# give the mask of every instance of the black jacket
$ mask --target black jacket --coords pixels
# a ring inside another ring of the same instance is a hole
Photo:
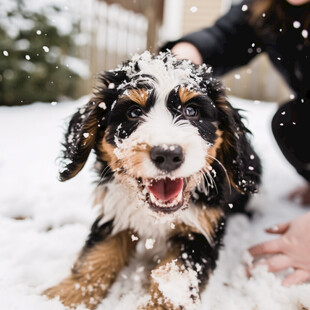
[[[299,21],[300,12],[306,10],[310,13],[310,7],[309,3],[300,7],[292,6],[285,2],[285,9],[288,10],[288,22],[287,29],[281,32],[280,29],[265,31],[258,31],[249,23],[249,14],[248,10],[242,10],[243,5],[251,6],[251,0],[248,0],[232,7],[228,13],[217,21],[214,26],[185,36],[177,41],[167,43],[161,50],[170,49],[178,42],[185,41],[194,44],[200,52],[203,58],[204,62],[212,66],[216,76],[220,76],[233,69],[246,64],[258,54],[263,52],[267,53],[271,61],[289,85],[296,93],[299,98],[310,99],[310,46],[309,42],[310,34],[310,26],[304,31],[304,24],[297,28],[293,26],[294,21]]]

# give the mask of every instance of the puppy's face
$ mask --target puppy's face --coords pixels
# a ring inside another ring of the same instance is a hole
[[[104,86],[99,87],[94,97],[77,117],[71,121],[67,137],[67,149],[64,157],[71,160],[61,175],[65,179],[72,177],[82,168],[90,151],[93,147],[97,154],[101,181],[105,183],[107,172],[110,180],[111,175],[130,189],[146,207],[159,214],[170,214],[186,207],[193,191],[197,189],[207,194],[209,185],[213,187],[212,164],[234,142],[229,140],[231,136],[236,136],[243,127],[238,129],[229,113],[232,108],[225,99],[221,85],[211,77],[210,71],[206,66],[196,67],[188,61],[179,61],[169,53],[152,56],[148,53],[135,57],[118,69],[105,73],[101,78]]]
[[[116,178],[128,186],[134,186],[138,191],[138,197],[154,211],[164,213],[171,213],[186,207],[192,190],[200,184],[204,175],[208,174],[210,169],[210,158],[213,162],[214,152],[214,147],[220,145],[217,124],[217,108],[206,92],[202,90],[185,63],[178,63],[173,57],[165,62],[160,59],[153,59],[145,55],[137,61],[128,65],[128,82],[123,82],[118,88],[118,96],[110,112],[107,122],[107,128],[100,148],[102,152],[108,155],[106,159],[110,167],[116,172]],[[139,70],[132,68],[137,62]]]

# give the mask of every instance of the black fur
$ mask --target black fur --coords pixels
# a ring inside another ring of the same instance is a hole
[[[172,247],[177,245],[179,249],[179,259],[183,264],[185,266],[197,272],[200,287],[204,286],[208,280],[210,273],[215,269],[220,247],[222,244],[222,239],[224,232],[225,220],[226,219],[222,218],[215,229],[216,231],[216,235],[212,245],[210,245],[207,239],[201,234],[196,233],[180,234],[173,236],[170,240]]]
[[[251,193],[256,193],[260,182],[261,168],[259,159],[249,143],[249,132],[244,125],[241,117],[237,110],[232,107],[226,98],[224,90],[220,82],[212,78],[212,74],[206,66],[198,68],[192,64],[188,63],[193,78],[200,80],[198,88],[193,90],[200,94],[185,103],[181,103],[177,88],[171,91],[166,101],[167,108],[175,119],[188,120],[197,128],[200,135],[204,140],[213,145],[218,137],[218,129],[222,134],[223,142],[217,150],[216,158],[213,162],[211,174],[216,183],[214,187],[206,177],[205,183],[210,193],[203,192],[196,188],[195,193],[191,198],[193,202],[211,208],[219,209],[222,214],[228,214],[232,205],[242,211]],[[116,145],[115,138],[126,139],[137,129],[144,118],[132,119],[128,116],[128,112],[135,107],[139,107],[143,114],[147,114],[156,102],[156,94],[152,87],[151,80],[156,81],[155,77],[141,74],[138,63],[127,62],[121,67],[113,71],[106,72],[100,76],[101,84],[96,90],[92,99],[72,117],[65,138],[63,157],[64,161],[64,168],[60,173],[60,178],[63,182],[73,177],[82,169],[92,149],[97,157],[96,167],[99,177],[98,185],[111,181],[115,172],[111,170],[103,156],[99,146],[103,139],[112,146]],[[191,268],[197,272],[201,287],[205,284],[211,272],[215,267],[224,232],[225,217],[223,217],[215,224],[214,244],[209,244],[208,240],[201,234],[195,233],[174,235],[169,239],[170,245],[178,247],[180,254],[179,258],[187,268]],[[113,229],[113,220],[99,226],[100,216],[94,223],[88,239],[82,251],[81,257],[97,243],[106,239],[111,233]],[[121,96],[126,90],[142,88],[148,90],[149,94],[145,106],[141,107],[136,103]],[[197,111],[199,117],[187,118],[183,110],[192,105]],[[168,65],[167,58],[171,57],[167,53],[167,57],[161,59]],[[173,66],[178,67],[182,62],[177,60]],[[179,85],[183,87],[192,87],[189,85]],[[131,70],[131,78],[127,75]]]
[[[86,250],[93,247],[97,243],[102,241],[110,235],[113,229],[113,220],[107,222],[103,224],[99,225],[100,221],[102,218],[101,216],[97,218],[97,219],[93,224],[91,228],[91,233],[90,233],[84,247],[85,251]]]
[[[111,233],[113,229],[113,220],[112,220],[100,225],[100,221],[102,218],[102,216],[99,216],[93,224],[91,228],[91,231],[80,253],[79,258],[76,264],[73,266],[72,271],[74,274],[78,274],[78,271],[80,263],[84,260],[86,256],[89,251],[90,250],[98,244],[105,240]]]

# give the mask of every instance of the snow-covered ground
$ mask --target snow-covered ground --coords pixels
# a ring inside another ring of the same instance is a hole
[[[0,107],[0,309],[11,310],[65,310],[64,306],[57,300],[50,300],[39,294],[45,289],[57,283],[68,274],[69,270],[85,240],[92,222],[96,216],[96,210],[92,208],[93,172],[91,172],[91,160],[77,177],[65,183],[60,183],[57,179],[56,159],[59,153],[65,122],[78,106],[86,102],[86,97],[76,102],[59,103],[55,106],[39,103],[22,107]],[[202,310],[292,310],[310,307],[310,283],[287,289],[280,285],[283,274],[274,275],[258,268],[251,279],[247,279],[243,262],[247,247],[271,237],[264,233],[264,228],[286,221],[307,211],[300,206],[285,199],[286,194],[303,181],[287,163],[277,148],[270,131],[270,122],[277,105],[264,103],[259,104],[231,97],[233,104],[246,110],[247,124],[254,134],[253,143],[263,162],[264,172],[263,182],[260,194],[253,198],[249,207],[256,212],[252,221],[243,215],[235,215],[228,222],[224,248],[222,249],[218,266],[206,290],[202,295]],[[146,297],[145,279],[148,277],[142,257],[137,257],[121,273],[117,281],[112,287],[108,296],[97,309],[134,310]]]

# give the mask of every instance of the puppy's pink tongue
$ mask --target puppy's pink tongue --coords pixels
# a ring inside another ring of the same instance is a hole
[[[179,178],[179,179],[172,180],[168,178],[167,179],[153,180],[152,181],[151,185],[148,186],[149,189],[154,196],[158,199],[162,201],[167,201],[177,197],[182,190],[183,188],[183,179]]]

